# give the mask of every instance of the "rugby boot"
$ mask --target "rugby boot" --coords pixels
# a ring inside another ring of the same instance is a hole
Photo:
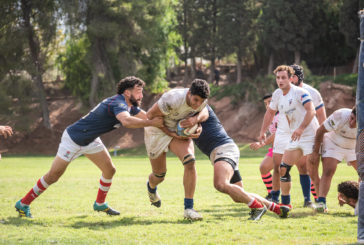
[[[31,206],[27,205],[21,203],[21,198],[20,200],[16,202],[15,206],[16,210],[19,214],[20,217],[23,217],[32,218],[32,215],[30,211],[30,207]]]
[[[266,213],[267,209],[263,204],[263,207],[261,208],[255,208],[251,209],[250,214],[249,212],[250,218],[247,220],[252,220],[256,221],[260,220],[262,216]]]
[[[194,221],[197,220],[201,220],[203,219],[201,215],[196,211],[193,209],[185,209],[184,212],[184,218],[190,220]]]
[[[280,212],[281,210],[280,217],[283,218],[288,218],[289,214],[290,210],[291,212],[292,207],[293,206],[289,205],[280,204]]]
[[[315,208],[316,212],[321,213],[327,213],[328,211],[326,204],[323,202],[319,202],[315,204],[317,205],[316,206]]]
[[[155,193],[150,192],[148,188],[147,187],[148,194],[151,204],[152,205],[158,208],[161,206],[161,200],[159,195],[157,191],[155,191]]]
[[[105,203],[101,205],[97,205],[95,200],[94,206],[93,204],[93,209],[98,212],[104,212],[109,215],[111,216],[120,215],[120,212],[117,211],[108,206],[108,205],[109,204]]]
[[[266,200],[271,201],[272,201],[272,195],[273,194],[269,193],[268,194],[265,198]]]
[[[315,204],[311,201],[305,200],[303,206],[305,208],[310,208],[315,209]]]

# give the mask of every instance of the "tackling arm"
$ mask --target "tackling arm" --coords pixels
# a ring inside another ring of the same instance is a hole
[[[154,117],[153,119],[149,120],[147,119],[144,111],[139,112],[136,116],[131,116],[128,111],[124,111],[120,113],[115,117],[122,123],[123,127],[130,128],[140,128],[150,126],[158,127],[162,127],[163,125],[163,118],[159,117]]]

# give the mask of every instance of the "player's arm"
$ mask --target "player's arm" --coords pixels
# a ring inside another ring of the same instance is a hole
[[[124,111],[117,114],[116,118],[121,122],[124,127],[129,128],[140,128],[150,126],[158,127],[162,127],[163,125],[163,118],[161,117],[155,117],[152,119],[147,119],[145,115],[144,116],[142,111],[140,112],[135,116],[131,116],[129,112],[128,111]]]
[[[265,133],[267,130],[273,119],[276,112],[276,110],[274,110],[269,107],[268,108],[264,116],[263,122],[261,128],[258,140],[260,141],[264,141],[265,139]]]
[[[326,120],[326,115],[325,106],[322,106],[316,110],[316,116],[320,125]]]
[[[291,137],[292,140],[294,141],[299,140],[303,132],[308,125],[309,125],[316,114],[312,101],[309,101],[304,104],[304,107],[306,111],[306,112],[305,116],[301,124],[293,133]]]
[[[327,132],[328,132],[325,127],[323,123],[317,130],[316,132],[314,144],[313,149],[313,151],[310,157],[309,158],[309,162],[314,166],[317,168],[318,168],[319,164],[319,159],[320,155],[319,153],[321,145],[323,141],[324,134]]]
[[[5,137],[3,138],[7,138],[7,137],[12,135],[13,133],[12,128],[9,126],[0,126],[0,135],[2,135]]]
[[[267,138],[264,141],[260,142],[255,142],[250,144],[250,148],[253,150],[257,150],[266,145],[272,144],[274,142],[275,134],[276,133],[272,134]]]
[[[148,110],[146,114],[148,119],[150,119],[150,120],[156,117],[163,117],[164,115],[160,109],[158,105],[158,103],[154,103],[152,107]]]
[[[203,122],[207,120],[209,116],[209,114],[207,108],[208,107],[203,107],[205,108],[194,116],[187,118],[181,121],[180,125],[184,128],[188,128],[194,126],[195,124]]]

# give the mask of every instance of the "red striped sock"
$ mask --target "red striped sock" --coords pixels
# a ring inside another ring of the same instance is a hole
[[[254,198],[255,199],[251,199],[253,200],[249,202],[248,205],[249,208],[263,208],[263,205]]]
[[[316,193],[314,184],[312,182],[311,184],[311,192],[315,200],[318,199],[317,193]]]
[[[273,212],[279,215],[280,215],[281,211],[280,210],[280,206],[277,204],[273,202],[270,203],[272,204],[270,204],[268,209]]]
[[[112,183],[112,179],[106,179],[102,176],[101,175],[100,182],[100,186],[98,192],[97,198],[96,199],[96,203],[98,204],[102,204],[104,203],[108,192]]]
[[[270,193],[272,189],[272,176],[270,172],[264,175],[262,173],[261,177],[267,189],[268,193]]]
[[[42,193],[47,189],[49,185],[44,181],[44,176],[40,178],[32,189],[22,198],[21,203],[28,205]]]

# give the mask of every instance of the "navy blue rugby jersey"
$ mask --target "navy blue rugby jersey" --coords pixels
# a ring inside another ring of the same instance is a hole
[[[73,141],[77,144],[81,146],[86,146],[94,140],[101,135],[105,133],[113,130],[120,127],[121,125],[120,121],[115,116],[124,111],[128,111],[133,116],[139,113],[140,109],[137,107],[131,106],[130,111],[123,95],[117,95],[113,96],[105,99],[101,102],[85,116],[73,124],[67,127],[67,131]]]
[[[217,147],[229,143],[235,142],[229,137],[218,118],[212,109],[208,104],[207,107],[209,113],[209,117],[206,121],[201,123],[202,131],[201,135],[197,139],[193,139],[198,148],[206,155],[210,157],[211,152]]]

